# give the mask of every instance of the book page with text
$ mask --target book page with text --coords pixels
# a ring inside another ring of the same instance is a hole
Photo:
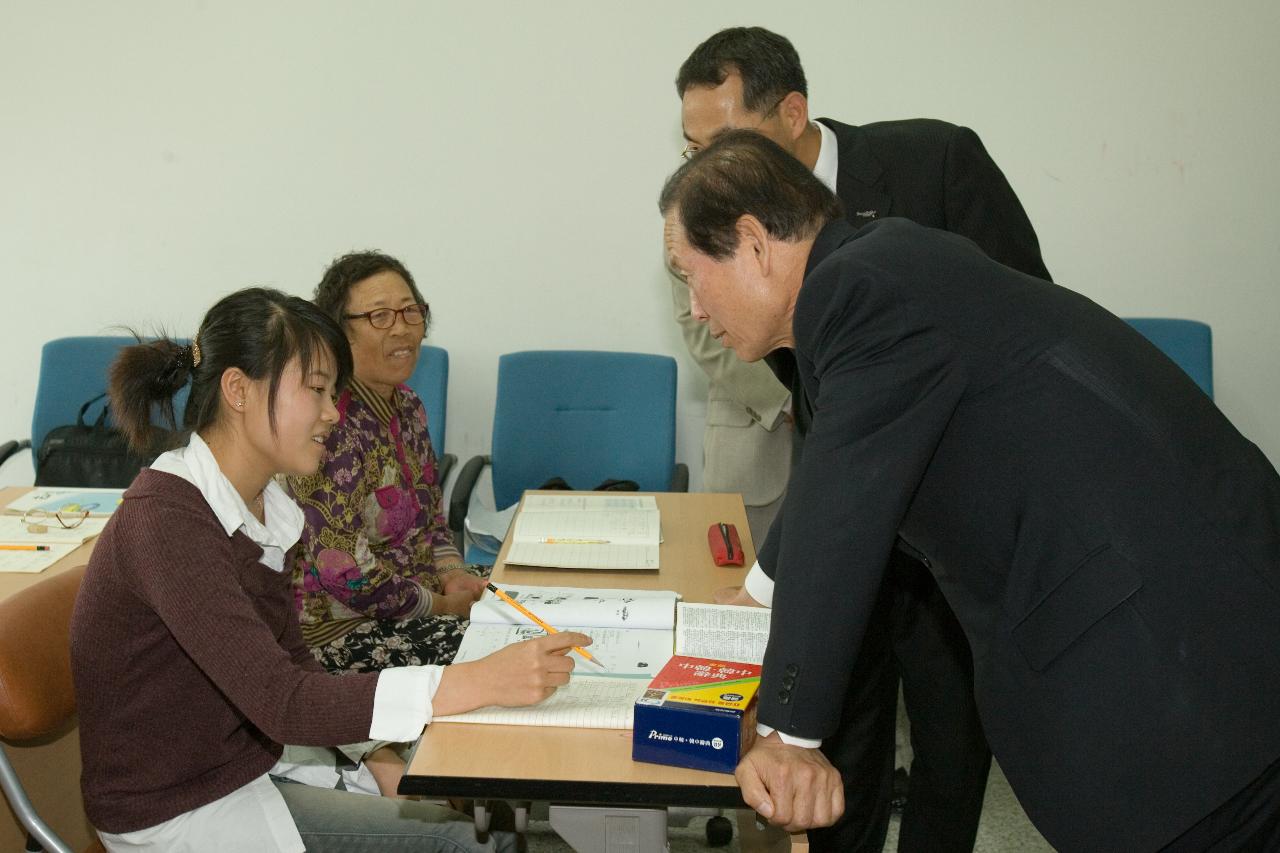
[[[585,728],[631,729],[634,703],[648,688],[648,679],[615,679],[579,677],[574,676],[568,685],[560,688],[549,698],[535,705],[516,708],[491,706],[456,715],[435,718],[434,722],[454,722]]]
[[[674,591],[560,587],[502,584],[501,589],[544,621],[559,629],[568,625],[663,629],[670,630],[675,624],[675,604],[678,597]],[[486,589],[481,599],[473,605],[470,617],[472,622],[513,625],[531,625],[530,619]]]
[[[675,654],[746,663],[762,663],[769,635],[771,610],[764,608],[727,605],[680,603],[677,607],[677,622],[675,636]]]

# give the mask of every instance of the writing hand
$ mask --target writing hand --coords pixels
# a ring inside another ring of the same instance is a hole
[[[567,654],[573,646],[587,646],[592,642],[590,637],[576,632],[561,632],[513,644],[479,660],[446,666],[433,704],[436,715],[456,714],[490,705],[513,707],[534,704],[550,696],[558,688],[568,683],[575,661]]]

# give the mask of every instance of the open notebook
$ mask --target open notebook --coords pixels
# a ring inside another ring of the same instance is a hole
[[[560,495],[526,495],[512,527],[512,543],[506,558],[508,564],[560,568],[657,570],[659,565],[660,523],[656,499],[652,496],[607,494],[593,495],[568,493]]]
[[[589,651],[607,668],[601,669],[579,657],[570,683],[539,704],[520,708],[487,707],[456,715],[436,718],[436,722],[456,722],[596,728],[631,729],[634,702],[674,653],[749,662],[762,662],[769,626],[768,609],[677,603],[674,592],[517,586],[503,586],[504,590],[554,627],[584,632],[594,639]],[[455,662],[476,660],[508,644],[543,635],[542,631],[490,592],[473,608],[471,620]]]

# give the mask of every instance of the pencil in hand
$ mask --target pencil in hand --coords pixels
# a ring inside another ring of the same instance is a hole
[[[491,583],[487,583],[487,588],[500,598],[549,634],[561,633],[557,629],[543,620],[525,607],[512,597]],[[579,646],[574,646],[573,650],[577,652],[585,659],[603,669],[607,669],[603,664],[584,648]]]

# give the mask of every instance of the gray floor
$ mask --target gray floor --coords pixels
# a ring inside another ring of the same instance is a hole
[[[1002,772],[994,764],[989,781],[975,848],[976,853],[1038,853],[1053,849],[1033,827],[1015,798]],[[710,848],[706,845],[703,827],[706,819],[694,819],[687,828],[672,828],[669,832],[671,853],[707,853],[714,849],[734,853],[739,850],[737,840],[727,847]],[[568,853],[572,849],[555,835],[546,823],[534,821],[529,832],[529,853]],[[885,851],[895,851],[897,847],[898,820],[896,815],[890,825]]]

